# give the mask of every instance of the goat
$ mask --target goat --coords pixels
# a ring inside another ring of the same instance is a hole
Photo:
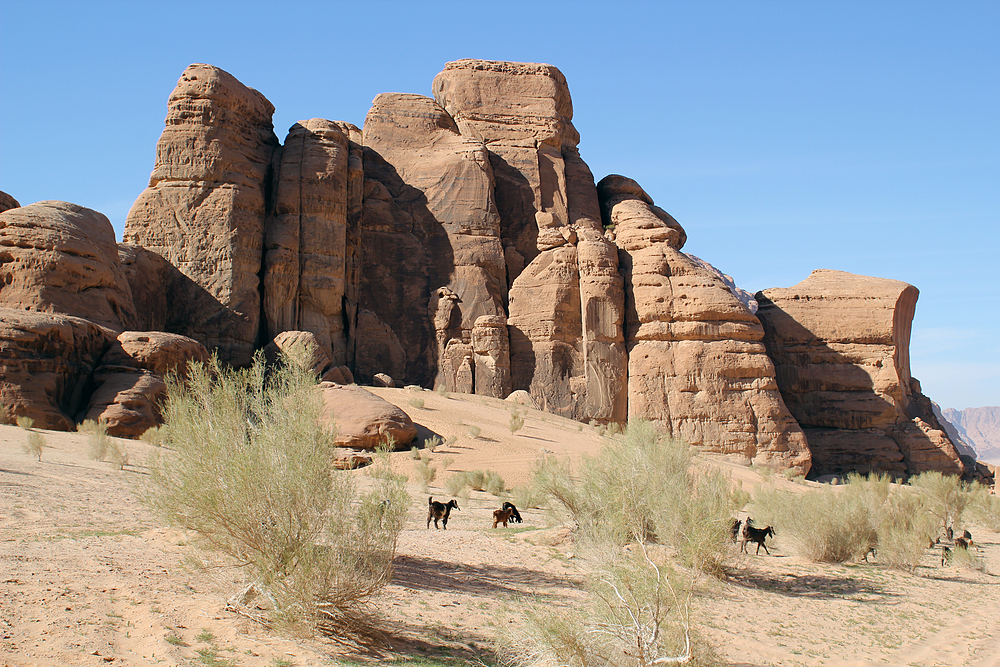
[[[964,529],[963,535],[962,537],[967,540],[971,543],[972,541],[972,536],[970,532],[966,529],[965,531]]]
[[[498,523],[502,523],[504,528],[507,528],[508,521],[512,521],[513,510],[508,508],[506,509],[498,509],[493,512],[493,528],[497,527]]]
[[[765,551],[769,556],[769,551],[765,543],[766,537],[775,535],[773,527],[768,526],[764,529],[758,529],[748,524],[744,526],[742,533],[741,551],[746,553],[746,542],[753,541],[758,544],[756,554],[759,555],[759,550],[762,545],[765,549]]]
[[[443,525],[443,529],[447,530],[447,525],[450,515],[451,509],[460,510],[459,506],[455,500],[450,500],[447,504],[439,502],[433,501],[433,497],[428,497],[429,509],[427,521],[427,526],[428,530],[432,519],[437,530],[439,519]]]
[[[511,510],[511,521],[515,523],[523,523],[522,518],[519,512],[516,507],[510,502],[505,502],[500,509],[507,510]]]
[[[966,539],[962,537],[959,537],[954,540],[954,547],[962,549],[967,550],[974,544],[971,539]]]
[[[741,527],[743,526],[744,522],[739,519],[735,519],[731,527],[731,538],[733,543],[737,542],[740,536],[741,532]],[[753,519],[748,517],[745,522],[748,526],[753,524]]]

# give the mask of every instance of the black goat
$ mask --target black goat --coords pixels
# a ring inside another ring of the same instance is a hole
[[[731,538],[733,543],[736,543],[739,539],[741,532],[741,528],[744,524],[744,521],[736,518],[731,526]],[[753,519],[748,517],[745,521],[745,524],[749,526],[753,524]]]
[[[756,554],[759,555],[759,550],[762,545],[769,556],[769,551],[765,543],[766,537],[775,535],[773,527],[768,526],[764,529],[759,529],[747,524],[743,526],[741,546],[741,551],[746,553],[746,546],[747,542],[752,541],[757,543],[757,547]]]
[[[514,523],[523,523],[522,518],[519,512],[516,507],[510,502],[505,502],[502,506],[501,510],[511,510],[511,514],[510,521]]]
[[[427,528],[429,528],[432,519],[437,530],[439,519],[443,525],[443,529],[447,530],[447,525],[450,515],[452,509],[461,510],[455,500],[450,500],[447,504],[433,501],[433,497],[429,497],[429,509],[427,521]]]

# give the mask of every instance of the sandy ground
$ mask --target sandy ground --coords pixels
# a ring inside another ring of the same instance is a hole
[[[236,590],[238,573],[223,567],[201,567],[207,557],[189,544],[191,535],[159,525],[138,499],[147,477],[143,462],[153,448],[140,442],[124,441],[133,463],[120,470],[88,458],[85,435],[44,432],[48,444],[40,462],[21,451],[28,434],[17,427],[0,426],[0,665],[335,665],[372,664],[392,658],[454,657],[458,664],[493,664],[492,643],[500,625],[519,622],[508,601],[533,596],[558,610],[574,607],[586,570],[565,530],[543,511],[523,510],[524,525],[490,529],[499,500],[479,491],[462,500],[446,531],[426,530],[426,495],[447,498],[442,486],[448,475],[460,470],[489,469],[500,472],[511,487],[526,483],[540,453],[552,452],[576,457],[599,450],[603,439],[597,429],[528,409],[524,428],[510,434],[508,404],[493,399],[376,388],[376,392],[404,408],[422,428],[422,436],[458,437],[436,449],[431,462],[441,468],[446,457],[453,460],[427,492],[412,483],[413,507],[401,538],[394,581],[378,604],[390,633],[384,640],[359,647],[327,638],[283,638],[225,610],[226,599]],[[778,533],[770,556],[747,556],[743,572],[730,582],[709,584],[696,621],[725,659],[736,665],[1000,665],[1000,576],[952,566],[941,567],[930,554],[915,576],[872,565],[821,565],[790,556]],[[989,572],[1000,573],[1000,535],[975,529]],[[748,486],[762,482],[754,471],[713,460],[700,464],[723,466]],[[415,464],[408,451],[393,454],[393,468],[412,475]],[[773,477],[773,482],[804,491],[808,486]],[[423,409],[410,404],[416,397],[424,400]]]

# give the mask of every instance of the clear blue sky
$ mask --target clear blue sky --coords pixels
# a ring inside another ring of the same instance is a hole
[[[904,280],[921,289],[911,345],[912,370],[932,399],[949,408],[1000,405],[1000,229],[1000,2],[865,2],[779,1],[606,3],[576,2],[233,2],[0,2],[0,187],[24,204],[46,199],[70,200],[108,214],[120,235],[126,213],[148,180],[171,89],[188,63],[205,62],[220,66],[267,96],[276,107],[274,122],[279,139],[296,120],[318,116],[362,124],[372,98],[380,92],[430,93],[431,80],[447,61],[468,58],[545,62],[559,66],[570,83],[583,156],[598,179],[611,172],[633,177],[688,230],[688,251],[712,262],[748,290],[791,286],[819,267]]]

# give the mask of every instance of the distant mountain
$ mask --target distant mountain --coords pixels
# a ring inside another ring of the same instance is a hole
[[[968,408],[962,411],[951,408],[943,408],[941,412],[944,419],[954,427],[963,441],[973,447],[977,452],[979,460],[1000,461],[1000,405],[990,407]]]

